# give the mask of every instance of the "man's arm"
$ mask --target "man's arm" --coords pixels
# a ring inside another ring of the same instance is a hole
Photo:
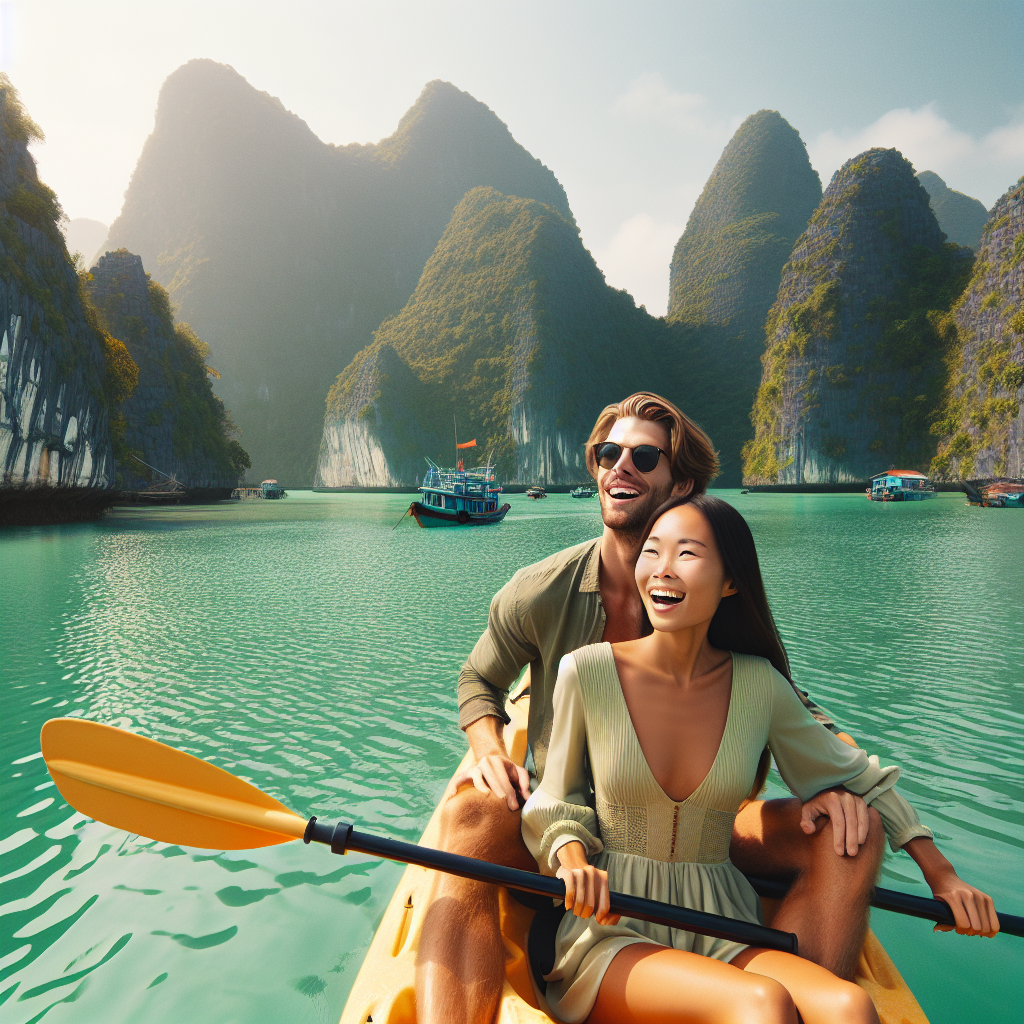
[[[515,810],[529,797],[529,778],[527,772],[511,760],[504,744],[503,725],[509,720],[504,710],[504,702],[508,689],[519,676],[522,668],[538,656],[538,648],[526,637],[518,600],[519,577],[515,576],[494,597],[490,605],[487,628],[476,644],[460,673],[458,691],[460,727],[466,732],[475,761],[472,767],[456,774],[445,795],[452,796],[461,785],[470,782],[482,793],[491,792],[503,799],[511,810]]]
[[[453,796],[460,786],[471,781],[475,788],[482,793],[492,793],[504,800],[512,812],[520,807],[519,796],[524,804],[530,794],[528,774],[525,769],[515,764],[508,755],[503,736],[503,722],[491,715],[475,720],[465,729],[476,763],[469,768],[455,775],[446,792],[446,797]]]

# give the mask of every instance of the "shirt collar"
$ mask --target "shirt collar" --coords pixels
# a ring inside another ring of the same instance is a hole
[[[599,576],[601,543],[603,537],[599,536],[592,543],[591,549],[587,559],[586,564],[579,588],[580,593],[600,591],[600,580]]]

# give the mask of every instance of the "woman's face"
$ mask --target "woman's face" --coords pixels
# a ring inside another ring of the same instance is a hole
[[[650,619],[656,630],[670,632],[710,622],[722,598],[737,592],[727,576],[709,523],[695,507],[685,504],[668,511],[657,520],[639,555],[635,570],[635,578]]]

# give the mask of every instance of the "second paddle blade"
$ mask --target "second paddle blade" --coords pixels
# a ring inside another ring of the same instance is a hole
[[[220,768],[181,751],[123,730],[82,719],[52,719],[43,725],[40,748],[57,788],[70,805],[87,816],[129,832],[168,843],[211,849],[250,849],[283,843],[302,836],[306,821],[276,800]]]

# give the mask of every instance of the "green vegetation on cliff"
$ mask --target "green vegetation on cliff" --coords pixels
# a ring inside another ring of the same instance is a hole
[[[121,215],[111,227],[107,245],[135,251],[170,294],[181,315],[210,344],[223,380],[214,385],[240,426],[258,474],[278,477],[294,486],[311,484],[322,431],[323,400],[335,376],[369,343],[380,324],[405,306],[456,205],[470,188],[483,186],[541,201],[571,219],[566,195],[552,173],[515,141],[506,126],[486,106],[447,82],[430,82],[391,136],[374,145],[327,145],[277,99],[255,89],[229,66],[195,59],[172,73],[161,88],[154,129],[136,166]]]
[[[492,456],[503,479],[551,483],[586,480],[582,447],[600,407],[637,389],[659,390],[685,403],[674,387],[669,328],[637,307],[627,293],[609,287],[580,240],[577,227],[554,208],[533,200],[503,195],[490,188],[476,188],[462,199],[405,309],[382,324],[373,341],[338,378],[329,395],[319,481],[329,487],[340,483],[340,463],[360,465],[360,452],[340,452],[335,465],[330,438],[344,432],[350,447],[369,430],[368,446],[380,446],[393,480],[411,483],[423,470],[424,454],[449,465],[452,457],[452,414],[457,411],[460,437],[477,437],[480,448],[472,457]],[[361,429],[345,433],[347,423]]]
[[[989,218],[988,212],[980,201],[948,187],[943,179],[933,171],[922,171],[916,175],[929,194],[931,207],[941,228],[949,241],[977,250],[981,240],[982,231]]]
[[[6,482],[105,486],[109,485],[110,461],[125,449],[123,405],[137,384],[138,369],[123,343],[111,334],[88,299],[59,227],[64,215],[55,193],[39,180],[27,144],[44,138],[40,129],[29,117],[8,77],[0,72],[0,298],[5,339],[3,383],[5,416],[0,429],[12,434],[1,471]]]
[[[822,197],[821,183],[797,131],[776,111],[762,110],[747,118],[727,145],[706,184],[674,251],[670,274],[669,322],[680,327],[679,343],[695,370],[707,380],[701,394],[708,411],[705,422],[720,449],[723,486],[739,485],[742,444],[751,436],[749,412],[760,379],[765,317],[777,294],[782,268]]]
[[[938,479],[949,480],[1024,476],[1024,417],[1022,413],[1024,382],[1024,177],[997,202],[983,232],[971,281],[943,325],[950,335],[949,378],[940,414],[931,431],[941,439],[931,470]]]
[[[235,438],[236,429],[221,400],[213,392],[209,376],[217,374],[205,364],[210,349],[186,323],[175,323],[169,293],[145,273],[140,258],[122,249],[104,256],[89,274],[83,275],[83,283],[102,327],[109,327],[126,340],[125,356],[134,358],[141,387],[125,405],[122,424],[123,448],[118,468],[123,487],[132,488],[153,476],[138,460],[175,474],[187,487],[232,486],[250,464],[247,454]]]
[[[834,178],[784,269],[778,297],[767,318],[762,378],[751,415],[756,437],[744,447],[744,478],[753,483],[796,483],[862,480],[888,466],[927,469],[933,446],[929,430],[938,414],[946,378],[945,356],[951,341],[948,311],[965,285],[972,265],[968,250],[946,242],[910,165],[894,150],[872,150],[844,165]]]

